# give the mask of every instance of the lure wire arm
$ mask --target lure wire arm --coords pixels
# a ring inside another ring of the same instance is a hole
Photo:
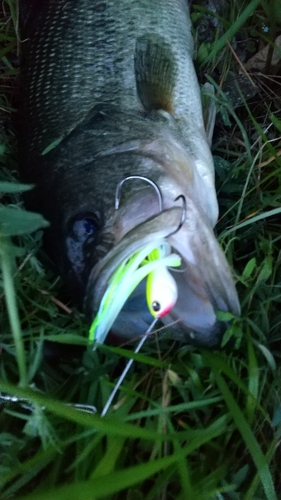
[[[122,383],[128,372],[134,361],[134,360],[135,359],[131,358],[125,367],[115,386],[108,399],[101,413],[101,417],[104,417],[108,411],[109,408],[116,394]],[[155,318],[152,322],[147,330],[137,345],[134,351],[132,352],[137,353],[138,353],[142,347],[148,336],[154,327],[158,320],[158,318]]]
[[[121,189],[123,185],[127,180],[136,179],[142,180],[146,182],[151,185],[154,189],[157,195],[159,203],[159,212],[163,212],[163,199],[161,191],[159,187],[155,182],[148,178],[143,176],[135,175],[125,177],[122,181],[121,180],[118,184],[116,189],[115,198],[115,210],[119,209]]]

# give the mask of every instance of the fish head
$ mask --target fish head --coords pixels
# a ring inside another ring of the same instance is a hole
[[[139,154],[145,134],[145,121],[139,116],[123,113],[111,106],[94,109],[84,121],[65,137],[48,139],[40,148],[40,152],[25,159],[29,167],[24,181],[35,184],[35,188],[26,196],[26,207],[42,213],[50,223],[50,227],[44,232],[44,247],[77,303],[82,305],[85,291],[91,270],[122,238],[131,229],[159,212],[159,201],[152,186],[136,179],[132,183],[124,185],[119,195],[119,210],[115,209],[117,188],[121,181],[135,172],[142,176],[153,177],[157,180],[162,174],[161,167],[148,155]],[[49,147],[53,140],[55,147]]]
[[[45,231],[45,248],[66,284],[75,300],[81,305],[91,269],[132,229],[159,212],[162,208],[154,186],[140,179],[135,179],[123,185],[121,191],[117,192],[118,186],[129,176],[136,175],[154,180],[154,185],[161,184],[166,175],[161,164],[154,156],[153,145],[161,130],[163,119],[157,115],[154,120],[146,120],[144,115],[138,113],[122,112],[119,108],[109,105],[96,106],[85,120],[64,137],[59,138],[55,137],[49,138],[40,146],[40,150],[25,160],[28,165],[28,173],[25,177],[26,182],[35,183],[35,188],[26,196],[26,206],[33,210],[41,212],[50,223],[50,227]],[[116,210],[116,201],[118,197],[118,210]]]

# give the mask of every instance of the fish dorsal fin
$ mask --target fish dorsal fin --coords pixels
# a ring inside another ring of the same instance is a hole
[[[172,114],[173,108],[173,91],[175,84],[176,71],[175,64],[175,59],[171,48],[167,43],[164,38],[156,34],[149,34],[138,38],[136,42],[135,55],[135,75],[138,95],[146,111],[150,111],[162,109]]]
[[[212,142],[213,133],[215,124],[216,114],[215,93],[214,86],[207,81],[201,88],[201,95],[203,114],[204,123],[207,136],[209,145],[211,146]]]

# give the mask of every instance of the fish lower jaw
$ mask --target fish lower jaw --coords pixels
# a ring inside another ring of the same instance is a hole
[[[205,348],[218,347],[229,324],[214,319],[212,324],[207,325],[199,327],[190,323],[188,327],[180,318],[178,318],[173,314],[162,319],[166,333],[170,337],[183,343]]]

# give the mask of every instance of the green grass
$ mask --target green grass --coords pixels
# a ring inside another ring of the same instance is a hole
[[[24,212],[21,197],[22,186],[17,187],[15,142],[12,121],[17,102],[18,43],[17,38],[17,15],[14,2],[10,0],[0,18],[0,49],[1,61],[0,106],[4,127],[1,132],[0,155],[0,191],[6,193],[0,200],[0,390],[2,394],[0,420],[0,500],[11,498],[45,500],[140,499],[251,500],[272,500],[280,498],[281,483],[280,478],[281,398],[280,382],[281,333],[281,254],[280,249],[281,151],[280,73],[266,77],[250,74],[258,88],[251,100],[244,97],[246,92],[238,77],[240,106],[226,93],[224,83],[229,75],[238,75],[239,65],[227,42],[238,51],[240,44],[248,58],[265,36],[263,27],[268,25],[267,39],[280,33],[280,19],[273,15],[274,2],[230,2],[230,11],[222,13],[212,41],[197,38],[198,72],[204,82],[207,78],[215,84],[218,114],[213,146],[221,217],[217,227],[220,241],[233,268],[242,307],[241,318],[234,320],[225,337],[223,350],[207,351],[167,340],[161,331],[134,356],[135,361],[106,417],[101,419],[100,414],[125,364],[132,356],[131,349],[103,346],[96,351],[87,350],[87,328],[83,316],[68,299],[60,281],[47,264],[41,241],[43,223],[41,218]],[[51,362],[43,358],[43,343],[46,339],[61,346],[60,355]],[[194,5],[193,20],[198,22],[207,13]],[[88,411],[81,411],[78,405],[89,405]]]

